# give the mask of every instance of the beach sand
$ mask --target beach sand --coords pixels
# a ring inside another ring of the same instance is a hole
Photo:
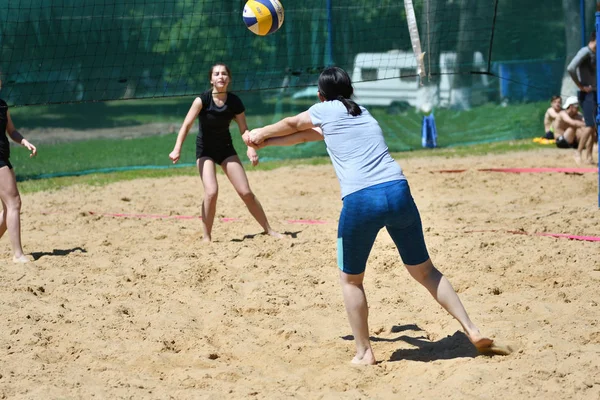
[[[343,304],[336,264],[336,229],[341,205],[339,186],[331,165],[285,167],[270,171],[247,170],[252,189],[259,198],[273,227],[286,235],[285,241],[263,235],[224,175],[219,174],[220,189],[212,244],[201,244],[200,206],[203,192],[199,177],[129,180],[100,187],[72,186],[60,190],[23,195],[22,228],[24,250],[35,261],[26,265],[13,264],[7,235],[0,242],[0,312],[4,322],[0,334],[0,398],[5,399],[291,399],[507,399],[600,399],[600,243],[535,235],[545,233],[600,237],[597,173],[511,173],[478,171],[485,168],[575,167],[571,151],[542,148],[535,151],[461,158],[431,157],[399,159],[421,213],[426,240],[433,261],[455,287],[470,315],[484,334],[514,348],[512,355],[491,357],[477,354],[456,322],[407,273],[387,232],[380,232],[367,266],[365,285],[370,308],[370,331],[378,365],[369,367],[353,367],[354,345]]]

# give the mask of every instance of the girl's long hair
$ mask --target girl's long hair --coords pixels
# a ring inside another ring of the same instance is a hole
[[[338,100],[344,104],[350,115],[355,116],[360,115],[362,112],[359,106],[351,98],[354,90],[349,76],[347,72],[341,68],[337,67],[327,67],[321,73],[318,81],[319,93],[327,100]]]

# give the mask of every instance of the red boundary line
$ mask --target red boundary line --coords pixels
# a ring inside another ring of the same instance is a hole
[[[520,173],[538,173],[549,172],[572,173],[595,173],[598,171],[594,168],[488,168],[484,169],[479,169],[479,171],[492,172],[497,172]]]
[[[464,233],[496,232],[500,232],[532,236],[539,236],[559,238],[564,238],[572,240],[596,242],[600,242],[600,237],[575,235],[559,233],[546,233],[542,232],[532,233],[528,233],[524,231],[498,230],[469,230]],[[89,215],[126,218],[141,218],[164,219],[177,219],[181,220],[198,219],[202,218],[198,216],[174,215],[175,216],[152,214],[141,214],[119,213],[101,213],[89,211]],[[297,220],[286,220],[285,222],[293,224],[321,225],[331,223],[328,221],[306,219],[308,220],[299,219]],[[242,221],[242,219],[236,218],[221,218],[221,222],[229,222]],[[63,214],[59,212],[44,212],[43,215],[56,214]]]
[[[145,214],[116,213],[99,213],[91,211],[88,214],[93,215],[111,217],[134,218],[139,218],[162,219],[200,219],[202,218],[197,216],[175,215],[171,216],[167,215]],[[226,220],[224,217],[222,220]],[[229,220],[235,220],[230,218]]]
[[[300,224],[319,225],[326,224],[330,223],[328,221],[318,220],[286,220],[287,223],[296,224]]]
[[[492,232],[502,232],[507,233],[524,235],[533,236],[541,236],[559,238],[565,238],[571,240],[585,241],[596,242],[600,242],[600,237],[590,236],[583,236],[567,234],[557,233],[545,233],[541,232],[533,233],[528,233],[524,231],[498,230],[471,230],[464,233]]]
[[[575,235],[559,233],[548,233],[542,232],[532,233],[528,233],[524,231],[500,230],[468,230],[463,232],[465,233],[500,232],[523,235],[534,236],[539,236],[559,238],[564,238],[572,240],[596,242],[600,242],[600,237]],[[198,219],[202,218],[198,216],[177,215],[173,216],[152,214],[140,214],[118,213],[100,213],[89,211],[89,215],[126,218],[141,218],[164,219],[177,219],[181,220]],[[292,224],[321,225],[330,223],[329,221],[319,220],[306,220],[300,219],[298,220],[286,220],[285,222]],[[221,222],[229,222],[242,221],[242,219],[236,218],[221,218]],[[63,214],[59,212],[43,212],[44,215],[55,214]]]
[[[477,169],[477,171],[486,172],[496,172],[519,173],[546,173],[550,172],[569,173],[595,173],[599,171],[594,168],[487,168],[483,169]],[[433,172],[446,173],[459,173],[466,172],[468,169],[450,169],[448,170],[438,170]]]
[[[202,218],[199,216],[177,215],[171,216],[167,215],[149,214],[142,214],[120,213],[101,213],[90,211],[89,212],[90,215],[103,216],[109,217],[130,218],[139,218],[162,219],[176,219],[183,220],[198,219]],[[286,220],[285,222],[292,224],[300,224],[315,225],[328,224],[330,221],[316,220],[305,220],[300,219],[296,220]],[[220,218],[220,221],[225,222],[229,222],[242,221],[242,219],[236,218]],[[52,214],[50,213],[43,213],[46,214]],[[59,214],[57,212],[53,214]]]

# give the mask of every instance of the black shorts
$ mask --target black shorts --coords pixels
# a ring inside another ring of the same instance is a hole
[[[221,165],[226,159],[232,156],[237,156],[237,153],[233,145],[219,148],[206,148],[203,146],[196,146],[196,158],[197,160],[203,157],[207,157],[213,160],[217,164]]]
[[[572,144],[569,144],[565,138],[562,135],[557,138],[555,143],[558,148],[578,148],[578,140],[577,142],[576,138]]]
[[[13,167],[11,163],[10,163],[8,159],[1,159],[0,157],[0,168],[7,166],[8,166],[9,169],[13,169]]]
[[[577,96],[580,105],[583,111],[584,119],[586,127],[596,127],[597,103],[597,91],[589,92],[590,93],[579,91]]]

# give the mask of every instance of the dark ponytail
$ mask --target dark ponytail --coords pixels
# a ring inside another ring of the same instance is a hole
[[[354,101],[350,99],[353,94],[353,89],[350,77],[349,76],[346,71],[338,67],[328,67],[322,71],[318,81],[319,91],[326,100],[338,100],[344,104],[350,115],[355,116],[360,115],[362,112],[359,106]]]
[[[353,100],[346,98],[341,95],[339,95],[336,99],[343,103],[347,110],[350,115],[355,116],[360,115],[362,112],[360,108]]]

